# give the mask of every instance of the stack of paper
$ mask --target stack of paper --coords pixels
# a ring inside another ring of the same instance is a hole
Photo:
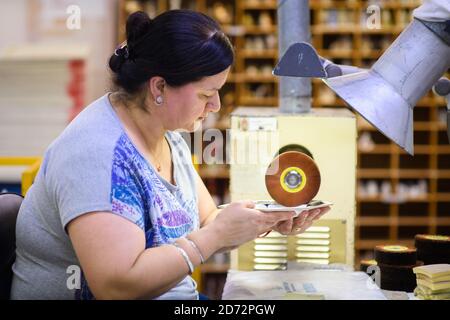
[[[414,268],[413,270],[416,275],[417,281],[417,286],[414,292],[417,297],[421,299],[432,300],[450,300],[450,264],[434,264]]]

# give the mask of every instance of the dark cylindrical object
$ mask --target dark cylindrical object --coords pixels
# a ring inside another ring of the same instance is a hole
[[[420,262],[413,265],[407,266],[398,266],[379,264],[377,265],[380,269],[380,288],[384,290],[399,291],[413,292],[417,285],[416,278],[412,268],[423,265],[424,263]]]
[[[432,264],[446,263],[450,263],[450,236],[440,235],[431,235],[419,234],[415,236],[415,246],[417,249],[418,259],[424,262],[425,265]]]
[[[360,263],[360,271],[366,272],[367,273],[368,268],[371,266],[376,266],[377,264],[378,263],[374,260],[361,260]]]
[[[403,266],[407,266],[414,265],[417,259],[417,252],[415,248],[410,248],[405,246],[393,245],[379,245],[381,246],[376,246],[375,250],[375,259],[378,264],[391,265]]]

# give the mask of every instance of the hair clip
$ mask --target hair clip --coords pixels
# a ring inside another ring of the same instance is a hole
[[[127,41],[123,41],[115,50],[114,53],[116,56],[120,56],[124,58],[124,59],[128,59],[129,57],[129,52],[127,44]]]

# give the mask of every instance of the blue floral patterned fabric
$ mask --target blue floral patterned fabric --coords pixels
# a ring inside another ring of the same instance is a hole
[[[198,213],[195,207],[183,207],[162,181],[155,171],[137,151],[124,134],[118,141],[114,153],[112,172],[111,195],[112,211],[129,219],[145,231],[147,248],[173,242],[176,239],[184,236],[193,231],[198,226]]]

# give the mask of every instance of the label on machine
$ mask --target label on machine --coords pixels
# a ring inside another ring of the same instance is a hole
[[[273,117],[245,117],[240,120],[240,129],[243,131],[276,131],[277,129],[277,118]]]

